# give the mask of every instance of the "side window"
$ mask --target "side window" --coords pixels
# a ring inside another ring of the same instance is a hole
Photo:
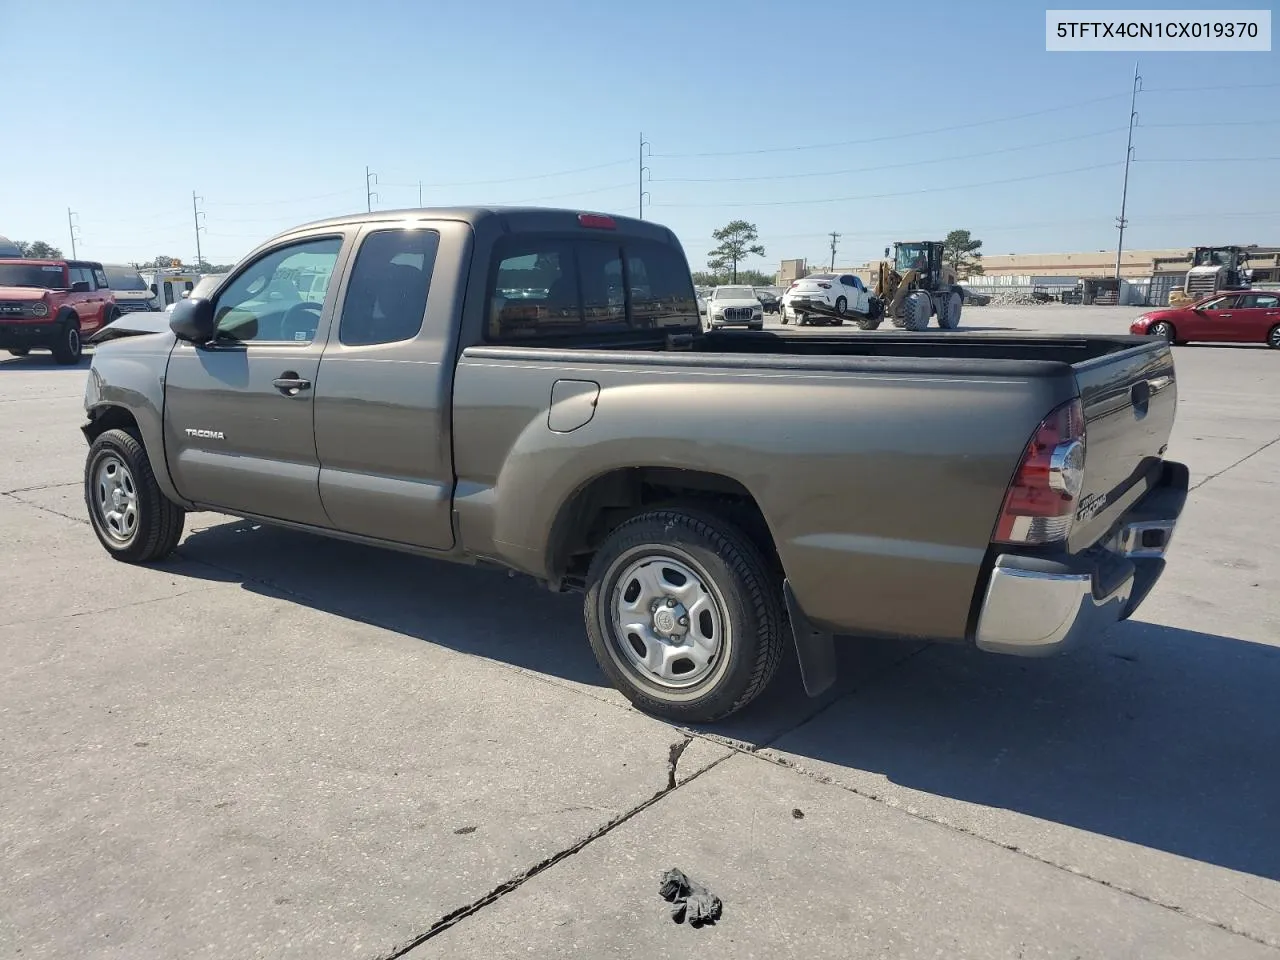
[[[855,278],[850,275],[844,275],[839,278],[840,283],[845,286],[856,287],[856,283]]]
[[[339,341],[345,345],[369,345],[390,343],[412,339],[421,329],[440,237],[437,231],[394,229],[371,233],[363,241],[350,276],[339,325]]]
[[[105,289],[109,288],[109,280],[104,270],[100,268],[95,268],[93,271],[94,278],[98,289]]]
[[[581,328],[582,319],[575,254],[571,242],[552,239],[517,241],[499,251],[492,283],[486,332],[490,340],[525,339],[539,335],[571,332]]]
[[[632,324],[642,328],[677,326],[696,326],[700,324],[696,296],[686,262],[675,248],[647,241],[629,241],[625,244],[632,302]]]
[[[1255,309],[1276,309],[1280,304],[1280,298],[1272,295],[1262,294],[1250,294],[1242,297],[1240,305],[1242,309],[1254,308]]]
[[[323,303],[342,244],[341,237],[326,237],[303,241],[269,251],[243,269],[221,292],[214,305],[218,339],[244,342],[286,342],[309,343],[314,339]]]
[[[91,274],[86,268],[79,266],[71,266],[69,270],[71,283],[84,282],[89,283],[91,291],[93,288],[93,282]]]

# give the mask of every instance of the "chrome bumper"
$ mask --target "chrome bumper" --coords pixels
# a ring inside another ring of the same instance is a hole
[[[1029,657],[1049,656],[1067,649],[1086,636],[1099,635],[1115,623],[1131,616],[1164,572],[1165,556],[1187,493],[1186,467],[1168,462],[1164,482],[1122,522],[1114,537],[1084,556],[1057,561],[1004,553],[997,557],[982,602],[974,638],[976,646],[983,651]]]

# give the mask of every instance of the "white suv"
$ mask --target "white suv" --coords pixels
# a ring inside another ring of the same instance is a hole
[[[870,294],[859,277],[851,274],[815,274],[794,282],[782,298],[780,317],[783,324],[794,318],[799,326],[814,321],[840,325],[849,314],[867,316],[872,313]],[[814,305],[836,314],[834,318],[824,314],[815,314],[804,310],[807,305]]]
[[[750,286],[719,286],[714,289],[707,304],[707,318],[712,329],[728,326],[739,325],[758,330],[763,328],[763,306]]]

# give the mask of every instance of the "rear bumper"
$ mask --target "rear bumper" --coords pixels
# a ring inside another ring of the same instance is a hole
[[[1184,464],[1166,461],[1159,483],[1120,520],[1107,539],[1086,552],[1062,559],[1001,553],[996,559],[980,608],[974,640],[979,648],[988,652],[1034,657],[1054,655],[1132,615],[1163,574],[1166,551],[1187,497],[1189,474]]]

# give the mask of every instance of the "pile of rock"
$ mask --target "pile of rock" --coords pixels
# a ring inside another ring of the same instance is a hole
[[[994,294],[990,300],[990,305],[1005,306],[1024,306],[1037,305],[1047,302],[1043,299],[1039,298],[1028,292],[1011,291]]]

